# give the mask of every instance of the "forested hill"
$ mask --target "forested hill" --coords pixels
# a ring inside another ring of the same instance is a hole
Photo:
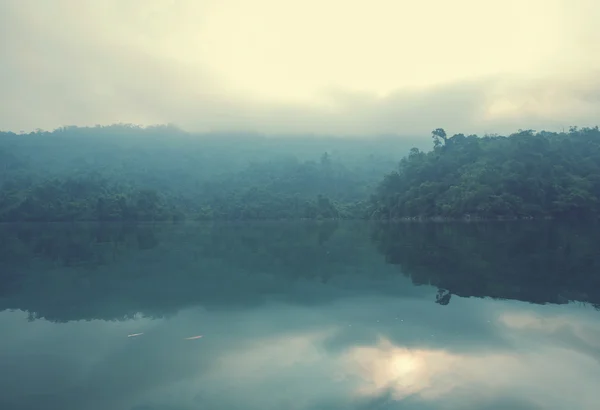
[[[507,137],[493,135],[479,136],[458,134],[448,137],[443,129],[433,130],[433,149],[427,152],[421,150],[430,145],[428,138],[410,139],[394,137],[348,138],[301,136],[270,138],[253,134],[189,134],[171,126],[141,127],[126,125],[81,128],[68,127],[49,132],[40,131],[28,134],[0,133],[0,221],[63,221],[86,220],[121,221],[199,219],[242,219],[247,220],[315,218],[362,218],[385,219],[420,218],[536,218],[576,216],[581,218],[600,214],[600,131],[596,128],[574,128],[562,133],[522,131]]]
[[[429,153],[413,148],[407,157],[401,160],[396,170],[386,175],[373,197],[371,215],[378,219],[395,219],[421,217],[461,218],[466,217],[494,218],[503,217],[509,218],[580,217],[597,216],[600,212],[600,132],[598,127],[580,129],[573,127],[567,132],[556,133],[525,130],[506,137],[493,135],[480,138],[474,135],[466,136],[460,133],[449,138],[443,129],[436,129],[432,134],[434,148]]]
[[[345,218],[364,213],[365,205],[384,173],[389,172],[415,143],[427,146],[427,141],[386,136],[359,139],[308,135],[269,137],[248,133],[191,134],[171,126],[143,127],[119,124],[110,126],[82,127],[64,127],[51,132],[39,131],[27,134],[0,132],[0,221],[131,220],[216,219]]]

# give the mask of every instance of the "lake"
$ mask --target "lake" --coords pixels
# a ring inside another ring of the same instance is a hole
[[[231,409],[269,410],[360,409],[472,410],[598,409],[600,400],[600,231],[595,224],[580,225],[529,221],[525,222],[380,224],[356,222],[295,222],[143,224],[29,224],[0,226],[0,409],[154,410]]]

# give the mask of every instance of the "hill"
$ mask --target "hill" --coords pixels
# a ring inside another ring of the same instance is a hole
[[[105,127],[66,127],[50,132],[41,131],[23,135],[6,132],[0,134],[0,221],[130,221],[198,219],[204,220],[329,219],[401,219],[424,218],[460,219],[465,218],[498,219],[594,217],[600,213],[600,132],[598,128],[572,128],[567,132],[554,132],[523,130],[509,136],[456,134],[449,138],[441,127],[432,132],[433,147],[428,153],[422,150],[423,141],[387,136],[368,138],[346,138],[303,135],[274,138],[253,134],[191,134],[171,126],[143,127],[122,124]]]
[[[367,203],[370,194],[383,175],[407,153],[415,141],[389,136],[370,138],[346,138],[306,135],[271,137],[254,134],[191,134],[171,126],[142,127],[121,124],[104,127],[64,127],[51,132],[41,131],[20,135],[8,132],[0,133],[0,221],[138,220],[203,219],[244,219],[337,218],[356,213],[361,202]]]
[[[481,138],[474,135],[466,136],[460,133],[448,138],[443,129],[436,129],[432,134],[434,148],[426,153],[414,147],[400,163],[396,170],[387,174],[371,200],[371,215],[379,219],[422,218],[461,218],[465,217],[492,218],[503,218],[586,217],[599,214],[600,208],[600,133],[598,127],[580,129],[573,127],[567,132],[556,133],[542,131],[522,130],[507,137],[488,135]]]

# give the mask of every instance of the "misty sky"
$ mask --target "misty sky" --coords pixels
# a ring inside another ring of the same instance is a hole
[[[332,134],[429,133],[432,128],[443,127],[451,133],[515,132],[518,128],[557,129],[571,125],[595,125],[600,111],[599,56],[600,34],[596,27],[600,14],[600,3],[593,0],[388,0],[203,0],[0,0],[0,129],[14,130],[51,129],[64,125],[89,125],[122,122],[149,124],[172,122],[190,131],[243,130],[271,133],[311,132]]]

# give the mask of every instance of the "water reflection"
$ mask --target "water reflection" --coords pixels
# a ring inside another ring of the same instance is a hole
[[[455,336],[454,342],[446,342],[447,331],[436,330],[435,337],[422,337],[437,324],[432,314],[418,320],[409,313],[405,324],[393,325],[395,319],[385,316],[389,308],[437,310],[426,300],[402,303],[392,299],[381,298],[374,300],[355,299],[329,307],[307,308],[273,306],[254,309],[233,315],[195,310],[183,311],[168,320],[117,322],[74,322],[32,331],[21,327],[10,333],[19,341],[1,348],[12,353],[10,359],[4,358],[0,385],[7,408],[38,408],[42,402],[50,409],[227,408],[271,409],[370,408],[376,404],[384,408],[450,409],[563,408],[595,409],[600,398],[596,388],[600,370],[597,359],[598,346],[589,338],[600,330],[595,317],[577,307],[568,313],[536,311],[523,312],[512,302],[473,301],[486,313],[463,322],[466,334]],[[564,329],[563,337],[549,338],[549,331],[560,327],[555,324],[567,319],[576,328],[587,329],[583,334]],[[353,320],[353,315],[344,313],[358,307],[370,310],[380,321]],[[486,334],[470,335],[468,325],[478,326],[492,317]],[[552,323],[551,329],[522,327],[522,315],[537,323]],[[207,335],[201,340],[187,341],[182,338],[195,326]],[[144,330],[144,337],[129,339],[125,336],[132,328]],[[8,328],[5,312],[0,318],[3,328]],[[461,312],[457,311],[437,321],[449,320]],[[37,321],[29,325],[34,327],[47,322]],[[384,308],[373,306],[373,302],[382,303]]]
[[[118,409],[130,410],[253,409],[467,409],[596,409],[600,398],[600,313],[593,308],[596,258],[592,245],[583,240],[590,232],[577,235],[535,237],[518,229],[505,236],[477,228],[426,228],[420,235],[416,226],[393,230],[359,224],[322,225],[282,224],[245,226],[233,224],[222,226],[194,225],[102,228],[105,241],[95,241],[96,228],[56,227],[21,240],[16,227],[3,237],[2,278],[11,278],[0,297],[1,308],[21,309],[0,311],[0,409]],[[571,243],[571,256],[560,256],[567,276],[554,267],[548,274],[526,273],[556,248]],[[532,261],[523,253],[513,257],[514,245],[498,243],[524,237],[530,242]],[[578,295],[585,303],[565,303],[552,295]],[[151,233],[154,245],[148,250],[137,237]],[[432,302],[446,294],[454,295],[444,307]],[[80,255],[67,247],[75,241],[81,242],[78,249],[89,249]],[[558,303],[545,305],[523,303],[519,300]],[[469,289],[475,298],[456,297]],[[494,300],[483,296],[510,297],[514,300]],[[435,285],[414,286],[413,282]]]
[[[595,391],[599,375],[598,360],[590,361],[590,355],[597,360],[598,345],[595,352],[580,345],[584,341],[575,336],[567,345],[564,340],[549,340],[546,332],[529,329],[525,331],[512,331],[507,327],[501,327],[497,330],[511,340],[511,348],[473,354],[455,352],[448,348],[410,349],[392,343],[385,338],[375,345],[350,349],[347,361],[356,364],[356,372],[363,376],[364,382],[357,392],[370,396],[378,396],[386,392],[391,399],[400,400],[409,397],[415,401],[431,404],[432,408],[444,408],[440,402],[451,408],[479,408],[498,400],[510,398],[513,403],[522,402],[525,408],[595,408],[600,395]],[[539,320],[552,322],[554,318],[537,314],[529,314]],[[509,323],[513,313],[502,314],[500,323]],[[592,332],[597,333],[600,328],[595,324]]]
[[[546,303],[563,304],[573,301],[582,301],[600,308],[600,252],[596,244],[600,241],[600,231],[597,224],[578,225],[545,221],[547,222],[518,222],[435,224],[387,224],[379,226],[372,231],[372,239],[389,263],[399,265],[404,274],[409,275],[415,284],[432,284],[440,289],[435,302],[444,305],[449,304],[452,295],[467,297],[492,297],[502,299],[513,299],[542,304]]]

